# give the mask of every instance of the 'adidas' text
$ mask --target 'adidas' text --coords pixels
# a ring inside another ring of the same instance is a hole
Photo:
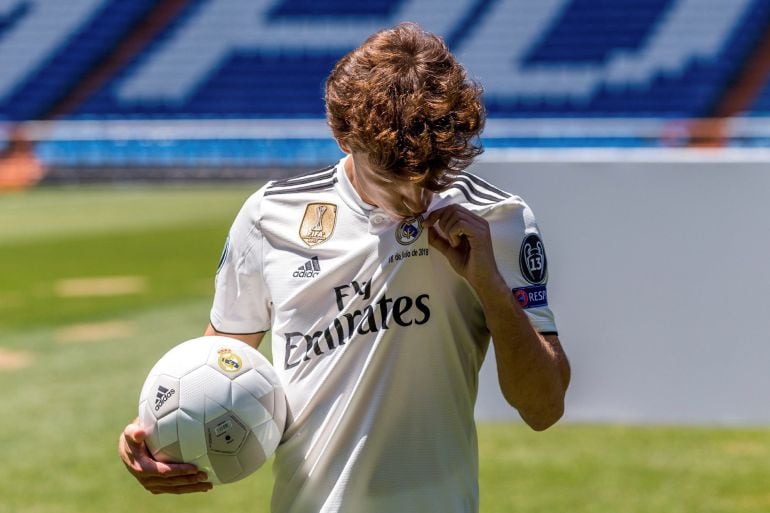
[[[319,275],[321,270],[318,257],[314,256],[303,265],[298,268],[293,274],[292,276],[296,278],[313,278]]]
[[[158,392],[156,396],[155,406],[155,410],[158,411],[165,403],[171,396],[175,394],[175,389],[168,389],[160,385],[158,388]]]

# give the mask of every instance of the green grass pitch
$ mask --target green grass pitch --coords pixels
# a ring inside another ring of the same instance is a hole
[[[139,388],[152,363],[172,345],[201,334],[207,320],[214,273],[228,227],[242,202],[257,187],[256,183],[236,186],[83,188],[41,189],[0,196],[0,386],[2,401],[0,428],[0,513],[66,513],[160,511],[206,512],[215,511],[268,511],[272,476],[268,466],[244,481],[193,497],[153,496],[142,490],[125,471],[116,454],[116,441],[123,426],[135,415]],[[770,430],[759,428],[673,427],[561,424],[543,433],[533,433],[519,423],[479,424],[481,511],[485,513],[690,513],[757,513],[770,511]]]

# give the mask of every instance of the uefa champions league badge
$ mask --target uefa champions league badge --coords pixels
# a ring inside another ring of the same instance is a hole
[[[242,367],[242,359],[234,352],[228,348],[223,348],[218,351],[219,355],[218,362],[220,368],[226,372],[238,372]]]
[[[397,226],[395,234],[396,240],[402,245],[409,245],[419,238],[423,229],[423,215],[418,216],[418,217],[403,221]]]
[[[534,285],[539,285],[545,283],[547,276],[547,262],[543,244],[539,236],[535,233],[531,233],[523,239],[519,255],[519,264],[521,273],[526,281]]]

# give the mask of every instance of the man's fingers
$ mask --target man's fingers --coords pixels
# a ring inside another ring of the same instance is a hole
[[[451,205],[434,211],[425,219],[425,226],[434,227],[450,241],[453,247],[458,247],[461,243],[461,237],[465,236],[473,239],[482,234],[487,225],[483,219],[468,210],[456,205]]]
[[[126,426],[124,430],[124,436],[128,442],[132,442],[136,444],[141,444],[145,439],[147,435],[146,431],[138,424],[133,423]]]
[[[447,222],[445,227],[443,229],[453,247],[458,247],[462,242],[462,237],[467,236],[473,238],[474,234],[469,222],[461,217],[456,215],[451,217]]]
[[[212,484],[207,482],[208,478],[205,472],[199,471],[195,465],[184,463],[166,463],[155,460],[147,448],[145,441],[147,433],[136,420],[125,428],[120,439],[119,450],[121,458],[129,471],[140,483],[143,487],[154,494],[168,493],[173,494],[204,492],[212,489]]]
[[[199,472],[196,466],[191,464],[178,463],[165,463],[154,460],[148,454],[138,459],[137,462],[139,465],[141,474],[148,477],[171,478],[178,476],[196,476]]]
[[[121,459],[128,468],[133,471],[140,471],[138,460],[145,456],[149,456],[144,443],[145,434],[136,424],[129,424],[124,430],[121,435],[118,448]]]
[[[210,485],[212,483],[207,483],[205,474],[200,473],[189,475],[183,475],[171,477],[146,477],[142,479],[142,484],[148,489],[166,487],[174,487],[191,485],[202,484]]]
[[[456,248],[463,244],[463,238],[467,238],[470,243],[485,235],[485,225],[479,222],[473,217],[467,217],[460,213],[449,216],[446,220],[441,219],[439,224],[441,230],[452,246]]]
[[[448,241],[440,235],[435,227],[429,227],[429,243],[441,253],[445,255],[453,248]]]
[[[155,460],[150,453],[146,446],[145,441],[146,433],[142,428],[135,424],[130,424],[124,431],[124,439],[125,445],[124,449],[125,455],[122,459],[131,472],[137,476],[146,477],[159,477],[164,478],[168,477],[197,475],[199,472],[195,465],[183,463],[166,463]]]
[[[446,230],[447,219],[451,215],[451,211],[445,207],[432,212],[424,222],[424,225],[431,229],[436,237],[446,240],[448,237]]]
[[[212,489],[214,486],[210,483],[198,483],[196,484],[191,484],[176,486],[166,486],[162,485],[150,487],[146,487],[147,490],[154,494],[183,494],[201,492],[206,492]]]
[[[429,227],[436,226],[440,229],[442,229],[445,222],[446,217],[450,216],[452,211],[449,207],[443,207],[430,213],[424,221],[424,225]]]

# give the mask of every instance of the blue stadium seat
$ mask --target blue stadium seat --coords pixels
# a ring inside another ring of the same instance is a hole
[[[685,4],[672,0],[570,0],[560,10],[543,17],[514,61],[511,56],[514,41],[485,31],[491,16],[515,19],[546,5],[532,2],[525,11],[510,12],[503,0],[478,0],[443,33],[458,56],[477,43],[489,51],[467,66],[493,70],[478,78],[487,87],[486,106],[491,117],[523,118],[574,117],[636,117],[687,118],[709,115],[766,31],[770,17],[770,0],[704,0],[702,9],[688,14],[681,31],[664,40],[661,29]],[[73,119],[288,118],[324,116],[323,83],[336,60],[363,38],[344,38],[362,26],[392,26],[396,15],[417,0],[371,0],[364,2],[280,0],[253,18],[262,24],[242,33],[195,76],[180,94],[172,86],[162,93],[147,85],[139,93],[127,87],[145,73],[150,74],[153,61],[184,39],[214,4],[206,0],[190,0],[175,18],[93,92],[67,116]],[[18,120],[45,117],[70,92],[78,90],[111,52],[137,28],[148,24],[157,0],[105,0],[49,50],[40,64],[19,77],[0,102],[0,119]],[[58,158],[65,149],[83,151],[84,162],[98,162],[111,152],[118,161],[156,161],[166,163],[226,154],[239,163],[261,158],[262,152],[293,153],[294,157],[336,155],[337,150],[306,142],[267,141],[261,146],[243,141],[219,142],[199,141],[151,149],[135,142],[106,145],[78,143],[42,146],[45,158]],[[742,6],[725,35],[707,51],[691,52],[669,66],[653,66],[639,77],[635,74],[644,64],[645,49],[653,48],[660,55],[677,55],[698,36],[709,37],[709,27],[717,26],[728,6]],[[548,72],[553,91],[510,92],[512,77],[544,70]],[[39,13],[24,2],[0,19],[0,45],[29,18]],[[189,70],[186,59],[171,59],[163,86],[186,83],[180,78]],[[574,69],[593,69],[598,77],[589,92],[575,93]],[[754,114],[770,114],[770,81],[750,110]],[[187,46],[196,56],[204,54],[218,42],[200,37]],[[611,66],[623,54],[631,61],[630,69],[612,74]],[[439,22],[442,12],[425,12],[426,18],[416,20],[430,27]],[[342,42],[311,36],[335,30]],[[226,36],[233,29],[225,17],[216,31]],[[48,19],[52,31],[57,30],[57,18]],[[609,140],[611,144],[629,144],[624,140]],[[296,27],[304,27],[311,31],[306,34]],[[272,43],[285,37],[285,44]]]

